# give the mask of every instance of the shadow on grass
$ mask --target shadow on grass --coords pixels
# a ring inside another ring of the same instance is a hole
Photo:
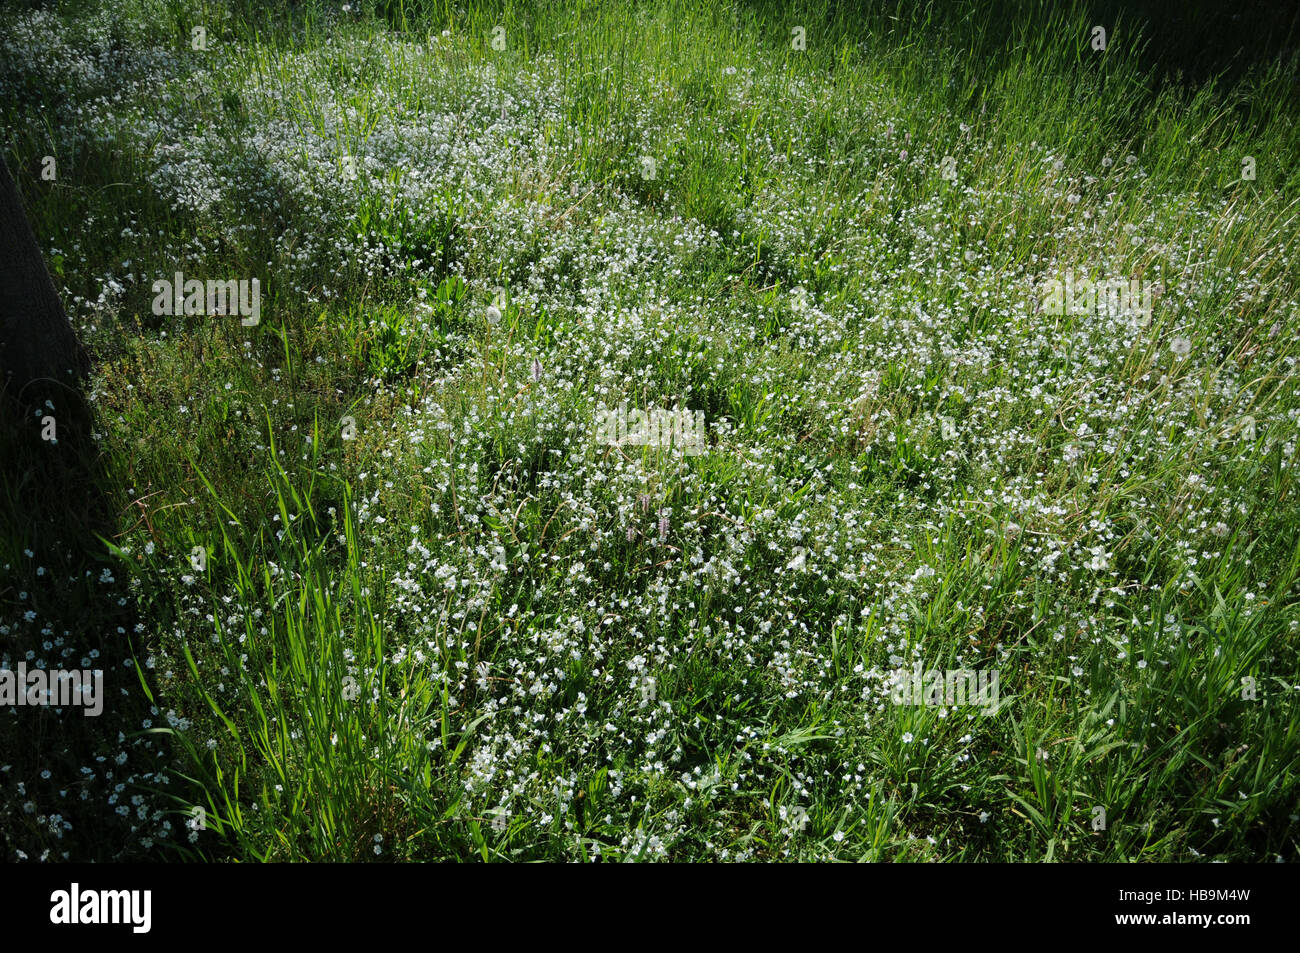
[[[94,418],[83,390],[91,365],[86,351],[75,341],[31,229],[27,208],[5,162],[0,161],[0,223],[6,259],[0,294],[0,475],[0,660],[8,671],[0,701],[0,846],[6,860],[108,860],[133,854],[131,822],[111,803],[116,771],[135,772],[144,747],[130,744],[126,734],[141,726],[138,679],[128,664],[137,615],[132,600],[121,593],[100,536],[114,536],[117,519],[106,493],[94,433]],[[58,687],[54,672],[75,671],[92,694],[69,696]],[[20,675],[22,669],[46,673],[39,682]],[[63,705],[39,693],[52,689],[62,697]],[[158,760],[150,740],[150,761]]]
[[[106,492],[100,450],[94,439],[95,418],[84,394],[73,386],[46,379],[0,393],[0,650],[5,669],[103,671],[99,693],[62,708],[39,704],[16,704],[16,695],[0,707],[0,850],[5,860],[105,861],[156,856],[151,838],[166,818],[130,802],[168,766],[161,735],[141,733],[146,719],[160,720],[143,693],[133,658],[143,647],[136,631],[140,613],[101,537],[112,539],[129,513],[119,513]],[[183,831],[180,814],[171,826]]]
[[[1241,0],[1229,4],[1213,0],[1101,0],[1065,3],[1023,0],[824,0],[800,7],[803,19],[824,24],[833,34],[890,45],[892,38],[911,38],[916,30],[962,49],[969,61],[994,70],[1015,53],[1016,37],[1058,28],[1061,21],[1086,12],[1090,21],[1105,28],[1110,38],[1123,43],[1133,43],[1136,33],[1142,65],[1150,71],[1157,84],[1182,81],[1199,84],[1219,75],[1229,83],[1277,58],[1300,53],[1300,5],[1264,0]],[[772,0],[739,0],[740,7],[773,22],[795,21],[786,5]]]

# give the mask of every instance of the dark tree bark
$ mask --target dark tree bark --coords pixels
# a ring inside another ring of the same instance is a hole
[[[0,391],[24,405],[70,389],[76,393],[89,370],[88,358],[77,340],[52,281],[22,205],[17,189],[4,160],[0,155]]]

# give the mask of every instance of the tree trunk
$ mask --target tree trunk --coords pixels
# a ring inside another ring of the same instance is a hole
[[[0,156],[0,392],[26,405],[52,397],[58,404],[58,393],[78,392],[90,364],[74,333],[52,281],[24,211],[18,191],[2,156]]]

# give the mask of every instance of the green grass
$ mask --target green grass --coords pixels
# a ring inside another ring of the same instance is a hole
[[[11,428],[0,556],[6,665],[30,651],[53,667],[111,658],[106,715],[19,710],[0,719],[0,829],[7,858],[31,859],[1184,861],[1297,859],[1300,513],[1295,502],[1298,164],[1294,57],[1261,53],[1190,81],[1170,71],[1186,41],[1132,14],[1098,20],[1054,4],[813,5],[657,3],[290,5],[269,15],[244,4],[135,1],[14,15],[0,29],[0,116],[9,161],[77,332],[94,358],[95,441],[50,446],[32,426]],[[703,411],[709,444],[699,456],[595,440],[596,410],[620,405]],[[1043,313],[1035,289],[1065,273],[1160,282],[1152,316]],[[152,315],[153,280],[186,277],[260,279],[262,319]],[[890,703],[888,674],[913,665],[999,672],[998,710]],[[97,517],[64,508],[78,480],[91,482]],[[1096,21],[1108,28],[1104,52],[1088,46]],[[206,26],[208,50],[191,49],[192,26]]]

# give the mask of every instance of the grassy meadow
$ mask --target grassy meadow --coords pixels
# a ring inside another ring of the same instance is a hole
[[[89,441],[42,439],[43,407],[4,436],[0,508],[0,659],[5,666],[104,669],[105,710],[0,708],[0,852],[10,860],[645,861],[1294,861],[1300,858],[1300,380],[1300,63],[1293,48],[1201,76],[1166,63],[1170,39],[1138,17],[1050,3],[442,2],[243,4],[181,0],[0,5],[0,141],[66,310],[94,365]],[[156,282],[189,278],[260,282],[257,324],[230,313],[158,313]],[[601,438],[603,415],[622,405],[702,414],[700,450]],[[896,703],[900,670],[997,672],[995,704]],[[1068,279],[1147,289],[1055,309],[1043,289]]]

